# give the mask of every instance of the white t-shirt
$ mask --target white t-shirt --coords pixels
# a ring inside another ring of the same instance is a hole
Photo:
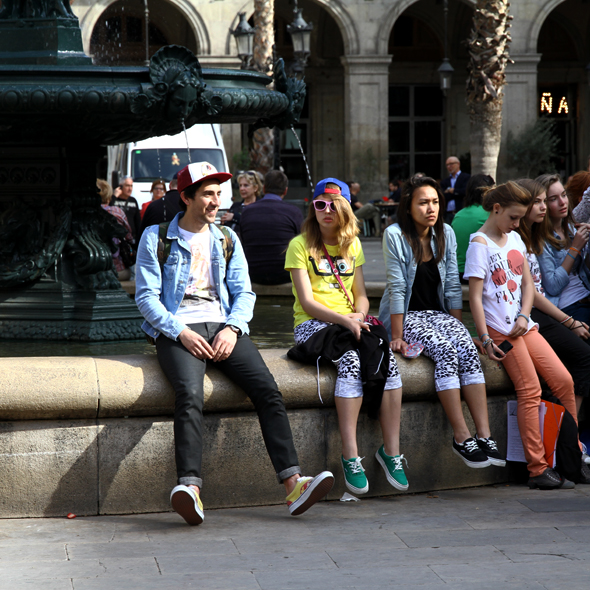
[[[545,293],[541,283],[541,271],[536,254],[527,252],[526,257],[529,264],[530,272],[537,291],[545,297]]]
[[[224,323],[227,318],[222,309],[219,297],[215,287],[211,266],[210,237],[210,230],[199,233],[192,233],[179,228],[179,234],[188,244],[191,250],[191,263],[187,285],[183,299],[179,308],[175,315],[184,325],[203,322],[215,322]]]
[[[526,248],[520,236],[515,232],[508,233],[506,244],[502,248],[480,231],[470,235],[470,242],[467,251],[464,278],[474,277],[483,279],[483,306],[487,325],[505,335],[510,333],[521,310],[522,302],[522,296],[521,285],[526,253]],[[471,241],[476,237],[482,237],[486,244]],[[537,324],[529,320],[528,331]]]

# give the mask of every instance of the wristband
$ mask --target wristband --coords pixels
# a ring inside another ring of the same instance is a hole
[[[482,344],[484,348],[485,350],[489,344],[493,344],[493,340],[490,338],[489,338],[482,343]]]
[[[564,324],[571,319],[572,319],[572,316],[570,315],[560,322],[562,324]]]
[[[489,337],[489,334],[487,333],[482,334],[480,337],[479,337],[482,342],[484,341],[484,337],[487,336]]]
[[[581,252],[576,248],[572,246],[572,247],[569,248],[570,252],[572,250],[576,252],[577,254],[581,254]]]
[[[519,313],[518,315],[517,313],[517,318],[520,317],[524,318],[527,322],[527,325],[530,321],[530,318],[527,316],[521,313]]]
[[[576,258],[575,256],[573,256],[568,250],[567,255],[568,256],[570,256],[575,262]]]

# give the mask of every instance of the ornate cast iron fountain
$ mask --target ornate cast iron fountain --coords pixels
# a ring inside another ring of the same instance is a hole
[[[102,210],[95,186],[97,161],[104,155],[104,146],[166,134],[174,134],[197,123],[237,122],[285,128],[298,120],[305,96],[305,84],[285,76],[282,59],[275,65],[274,90],[268,88],[271,78],[254,72],[214,69],[202,70],[197,58],[184,47],[166,46],[152,58],[150,67],[96,67],[83,52],[78,22],[66,0],[4,0],[0,15],[0,338],[25,338],[110,340],[142,337],[138,310],[121,287],[113,268],[110,243],[121,231],[114,218]]]

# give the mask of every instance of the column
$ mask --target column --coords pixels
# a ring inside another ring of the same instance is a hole
[[[392,55],[346,55],[341,58],[345,71],[344,98],[344,118],[345,130],[344,135],[345,171],[348,179],[357,179],[362,185],[362,197],[364,201],[384,195],[388,185],[388,95],[389,67]]]

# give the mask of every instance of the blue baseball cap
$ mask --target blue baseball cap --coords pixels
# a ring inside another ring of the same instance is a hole
[[[351,202],[350,192],[349,188],[347,184],[335,178],[330,177],[322,180],[317,183],[314,192],[313,200],[314,199],[324,194],[339,194],[343,197],[349,202]],[[340,187],[340,191],[330,188],[326,188],[326,185],[330,183],[335,184]]]

